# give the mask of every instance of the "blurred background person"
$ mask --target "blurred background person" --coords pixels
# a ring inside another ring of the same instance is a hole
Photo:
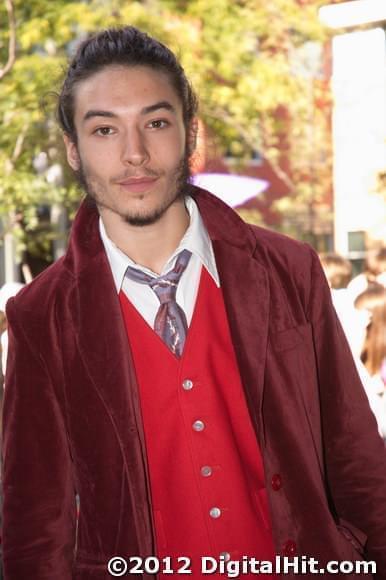
[[[334,253],[328,253],[320,256],[322,266],[331,290],[332,300],[338,316],[353,354],[354,360],[371,408],[376,418],[380,434],[386,439],[386,400],[384,384],[379,373],[371,372],[376,363],[365,364],[365,360],[375,355],[364,355],[365,350],[374,347],[366,347],[366,343],[373,344],[375,334],[380,332],[382,314],[377,311],[376,316],[376,330],[370,331],[373,314],[369,305],[375,304],[379,298],[371,300],[363,296],[358,307],[353,301],[351,292],[347,288],[351,278],[352,266],[350,262],[341,255]],[[383,314],[383,350],[386,344],[385,339],[385,308]],[[386,290],[380,285],[376,285],[383,290],[386,297]],[[386,308],[386,299],[383,306]],[[382,356],[385,357],[385,349]],[[379,361],[379,354],[376,360]],[[370,332],[370,340],[368,337]]]
[[[352,266],[349,260],[336,253],[327,253],[320,256],[322,266],[331,290],[332,300],[336,311],[345,333],[353,353],[355,357],[360,357],[369,319],[369,314],[365,311],[360,311],[355,308],[351,293],[348,289],[352,273]]]
[[[374,414],[376,415],[381,434],[386,440],[386,288],[380,284],[371,283],[368,288],[357,297],[355,301],[355,306],[359,311],[366,312],[369,317],[369,322],[366,329],[366,333],[361,352],[361,360],[368,374],[371,378],[370,386],[377,400],[375,401],[376,409],[371,404]]]
[[[6,329],[6,318],[5,313],[4,311],[0,311],[0,338]],[[1,399],[4,381],[4,376],[3,372],[2,363],[0,365],[0,397]],[[2,351],[1,342],[0,345],[0,361],[2,358]]]
[[[24,283],[14,282],[7,282],[0,289],[0,332],[1,334],[0,339],[1,361],[1,394],[2,391],[5,373],[8,348],[8,341],[7,324],[5,312],[7,301],[14,296],[24,287]]]
[[[369,323],[366,330],[366,334],[361,351],[361,358],[368,371],[371,376],[378,377],[382,380],[384,387],[386,384],[386,288],[380,284],[373,283],[355,299],[355,307],[360,311],[366,311],[369,315]]]
[[[364,272],[354,277],[348,284],[348,289],[351,295],[353,302],[359,294],[365,291],[371,283],[376,283],[380,284],[386,288],[386,247],[383,247],[377,250],[370,251],[366,259]]]

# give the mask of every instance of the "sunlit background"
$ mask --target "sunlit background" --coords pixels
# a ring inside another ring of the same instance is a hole
[[[70,224],[82,195],[67,168],[54,114],[55,99],[51,92],[59,89],[61,75],[78,42],[94,31],[109,25],[133,24],[153,34],[177,52],[201,99],[198,150],[192,161],[193,182],[209,190],[238,211],[244,219],[311,243],[319,251],[336,251],[351,261],[355,271],[360,271],[367,251],[386,245],[386,4],[383,0],[359,0],[329,3],[322,0],[243,0],[191,0],[103,1],[0,0],[0,114],[2,129],[0,137],[0,283],[15,281],[27,282],[65,252]]]

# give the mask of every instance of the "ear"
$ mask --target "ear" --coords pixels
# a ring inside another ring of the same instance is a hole
[[[199,123],[197,118],[194,118],[191,122],[188,133],[187,143],[188,147],[189,154],[191,155],[194,151],[196,148],[197,144],[197,140],[199,127]]]
[[[74,141],[70,138],[68,134],[63,134],[63,138],[66,150],[67,159],[68,163],[73,170],[76,171],[80,169],[80,159],[77,147]]]

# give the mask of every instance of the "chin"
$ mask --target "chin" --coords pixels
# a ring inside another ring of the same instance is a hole
[[[174,196],[169,199],[164,200],[163,204],[159,206],[151,208],[142,208],[138,211],[133,210],[132,212],[127,211],[123,214],[120,215],[126,223],[135,226],[141,227],[154,224],[160,220],[168,211],[173,205],[183,200],[185,194],[181,191],[177,191]]]
[[[167,208],[165,209],[154,210],[153,212],[133,213],[127,213],[121,216],[124,222],[128,224],[133,226],[142,227],[153,224],[160,220],[166,211]]]

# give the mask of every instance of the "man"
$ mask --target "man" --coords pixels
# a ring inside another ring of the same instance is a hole
[[[308,246],[248,225],[214,196],[188,185],[189,158],[194,148],[196,101],[182,69],[169,49],[132,27],[105,31],[83,42],[70,65],[59,99],[59,118],[63,128],[68,161],[88,194],[74,222],[68,252],[9,303],[10,347],[4,415],[4,564],[6,580],[88,580],[125,574],[122,561],[106,566],[114,556],[126,558],[131,572],[145,575],[190,571],[192,578],[204,577],[202,562],[274,561],[274,557],[313,557],[323,566],[330,560],[375,560],[377,580],[386,579],[386,453],[331,304],[329,292],[316,255]]]

